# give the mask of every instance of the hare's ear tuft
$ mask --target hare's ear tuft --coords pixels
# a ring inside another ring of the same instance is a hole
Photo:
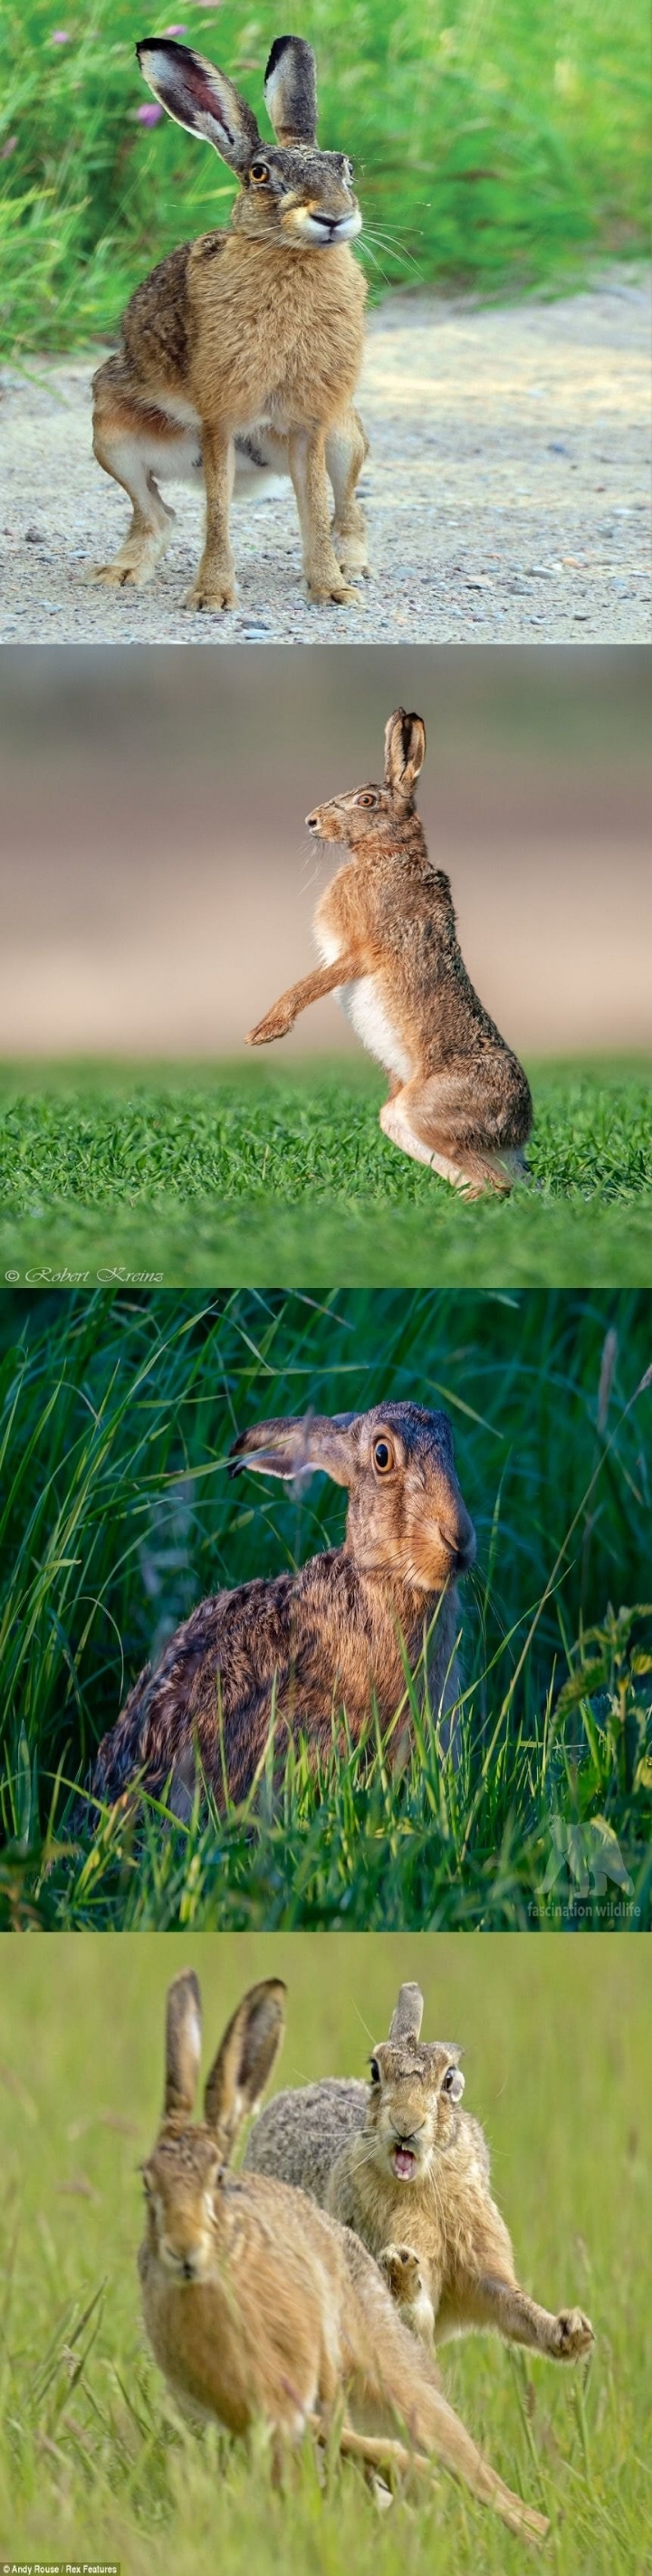
[[[400,708],[391,715],[385,730],[385,784],[404,802],[410,801],[415,781],[423,765],[426,747],[425,727],[421,717]]]
[[[302,39],[292,36],[281,36],[273,42],[265,73],[264,88],[265,105],[277,140],[283,145],[314,143],[317,129],[317,104],[315,58],[311,47]]]
[[[227,77],[204,58],[185,45],[163,37],[144,40],[136,46],[138,61],[145,80],[170,116],[188,130],[208,140],[224,160],[240,175],[244,174],[253,155],[260,146],[259,128],[253,112]]]
[[[308,1415],[300,1418],[275,1419],[255,1425],[235,1442],[229,1459],[229,1473],[233,1476],[242,1468],[290,1481],[317,1471],[326,1473],[339,1483],[348,1487],[353,1478],[357,1452],[350,1430],[357,1418],[354,1414],[320,1417]]]
[[[194,2105],[201,2049],[201,2006],[199,1985],[194,1971],[181,1971],[168,1990],[166,2013],[166,2037],[164,2118],[176,2120],[191,2117]]]
[[[208,2078],[205,2091],[205,2120],[218,2142],[223,2161],[228,2163],[243,2119],[254,2114],[278,2053],[284,2031],[286,1987],[281,1980],[271,1979],[259,1983],[246,1994],[227,2027]]]
[[[418,2041],[423,2018],[424,2000],[417,1983],[408,1982],[401,1986],[397,2002],[390,2025],[389,2040],[395,2042],[411,2037]]]

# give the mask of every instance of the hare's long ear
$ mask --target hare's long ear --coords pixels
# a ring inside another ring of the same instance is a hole
[[[424,722],[417,714],[398,709],[389,718],[385,731],[385,783],[401,801],[407,803],[411,801],[415,781],[422,769],[426,747],[426,736]]]
[[[193,2113],[201,2049],[201,2004],[198,1980],[193,1971],[181,1971],[168,1990],[166,2013],[166,2037],[164,2118],[170,2120],[189,2118]]]
[[[140,68],[146,81],[170,116],[188,130],[207,139],[230,166],[242,176],[260,144],[259,130],[255,116],[228,78],[208,61],[188,47],[165,37],[155,37],[138,43],[136,50]]]
[[[424,2000],[418,1985],[412,1982],[407,1982],[401,1986],[389,2030],[389,2040],[393,2042],[405,2040],[408,2036],[418,2040],[421,2029],[424,2007]]]
[[[205,2121],[218,2141],[223,2161],[228,2163],[243,2119],[255,2112],[275,2061],[284,2031],[286,1987],[282,1981],[273,1979],[256,1984],[244,1997],[228,2025],[207,2080],[204,2099]]]
[[[317,103],[315,58],[311,47],[302,39],[292,36],[281,36],[273,42],[265,73],[264,88],[265,105],[275,134],[281,145],[314,143],[317,129]]]
[[[341,1485],[349,1486],[355,1473],[357,1451],[352,1429],[358,1419],[354,1413],[331,1417],[310,1416],[270,1420],[256,1425],[237,1439],[230,1455],[229,1472],[232,1477],[243,1468],[289,1480],[317,1471],[324,1472]]]

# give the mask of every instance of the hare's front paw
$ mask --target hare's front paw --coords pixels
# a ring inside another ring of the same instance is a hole
[[[293,1025],[293,1015],[274,1008],[247,1035],[246,1044],[251,1045],[258,1045],[270,1042],[281,1038],[289,1032]]]
[[[383,2249],[379,2259],[379,2268],[383,2271],[393,2298],[400,2304],[413,2304],[422,2286],[421,2276],[418,2258],[411,2248],[390,2244]]]
[[[590,2321],[578,2307],[559,2313],[556,2319],[557,2341],[557,2357],[561,2360],[573,2361],[585,2355],[591,2350],[595,2340],[594,2331]]]
[[[196,611],[208,610],[220,612],[234,607],[236,603],[236,593],[232,578],[227,575],[216,577],[212,575],[204,576],[200,574],[186,597],[185,604],[186,608]]]

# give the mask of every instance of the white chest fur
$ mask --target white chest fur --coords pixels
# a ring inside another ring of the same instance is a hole
[[[411,1059],[405,1043],[392,1024],[378,986],[378,979],[371,974],[338,987],[333,998],[341,1005],[364,1046],[389,1072],[402,1081],[409,1080],[412,1069]],[[339,945],[337,937],[320,922],[316,929],[317,942],[323,962],[329,964],[336,962]]]

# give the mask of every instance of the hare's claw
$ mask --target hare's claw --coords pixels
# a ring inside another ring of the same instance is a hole
[[[236,593],[233,583],[228,577],[210,581],[199,576],[186,596],[184,605],[188,610],[221,612],[233,608],[236,603]]]
[[[398,2303],[412,2302],[422,2285],[418,2258],[411,2248],[389,2244],[383,2250],[379,2258],[379,2267],[385,2275],[392,2295]]]
[[[310,580],[308,584],[308,595],[312,604],[360,605],[360,596],[357,590],[350,585],[334,579],[331,581],[320,583]]]
[[[557,2336],[557,2358],[564,2361],[574,2361],[588,2354],[591,2350],[595,2341],[595,2334],[590,2321],[579,2308],[559,2312],[556,2320]]]

